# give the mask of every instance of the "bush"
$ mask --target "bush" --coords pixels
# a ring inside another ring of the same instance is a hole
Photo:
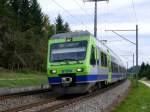
[[[27,74],[31,73],[35,74],[37,72],[32,70],[33,69],[27,68],[22,68],[24,69],[16,70],[17,73],[22,73]]]
[[[150,79],[150,68],[147,68],[147,69],[143,71],[141,75],[144,77],[147,77],[145,78]]]

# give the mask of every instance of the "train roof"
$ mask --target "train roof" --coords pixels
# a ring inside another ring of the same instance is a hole
[[[56,34],[49,38],[53,39],[66,38],[75,38],[83,36],[89,36],[92,34],[90,32],[86,31],[77,31],[73,32],[70,32],[58,34]]]

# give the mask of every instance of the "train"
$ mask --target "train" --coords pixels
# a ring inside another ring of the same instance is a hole
[[[48,82],[51,85],[52,91],[62,94],[80,94],[92,91],[92,89],[96,87],[100,88],[104,85],[116,82],[125,79],[127,75],[126,74],[126,68],[121,58],[102,42],[95,38],[90,32],[86,31],[74,31],[76,32],[71,32],[56,34],[50,37],[48,41],[47,65]]]

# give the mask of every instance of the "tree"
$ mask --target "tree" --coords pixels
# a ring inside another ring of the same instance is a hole
[[[70,30],[69,24],[66,22],[64,25],[64,30],[65,32],[69,32]]]
[[[146,68],[146,66],[144,62],[141,64],[140,70],[138,76],[139,74],[139,78],[140,78],[144,77],[142,73]]]
[[[29,29],[30,13],[30,7],[29,3],[30,5],[29,0],[22,0],[21,6],[20,9],[20,19],[21,31],[23,32]]]
[[[139,73],[139,78],[147,77],[145,78],[150,79],[150,65],[149,64],[145,64],[144,61],[141,65]]]
[[[42,30],[48,35],[46,36],[52,36],[55,32],[55,28],[53,24],[50,24],[49,18],[48,15],[44,15],[43,26]]]
[[[60,14],[59,14],[56,19],[55,28],[56,26],[56,34],[60,33],[69,32],[70,30],[69,24],[66,22],[64,25],[64,20],[62,18]]]
[[[2,56],[4,55],[3,54],[8,50],[4,49],[9,46],[7,46],[8,44],[8,40],[11,40],[9,33],[10,33],[10,23],[14,20],[10,19],[10,18],[13,13],[12,14],[10,3],[9,5],[9,0],[0,0],[0,66],[5,65],[5,63],[4,58],[7,58]]]
[[[14,21],[16,26],[17,26],[18,26],[20,19],[20,12],[21,8],[20,10],[21,4],[21,0],[10,0],[10,4],[12,8],[13,15],[13,19],[16,21]],[[17,27],[17,28],[18,28],[19,27]]]
[[[56,28],[56,34],[61,33],[65,32],[64,31],[63,19],[62,18],[60,14],[59,14],[56,20],[56,24],[55,22]]]
[[[8,10],[10,6],[9,7],[8,1],[10,0],[0,0],[0,16],[2,16],[7,15],[9,10]]]
[[[148,79],[150,79],[150,68],[148,68],[144,70],[141,74],[143,76],[147,78]]]
[[[35,34],[39,34],[38,35],[42,34],[43,22],[43,16],[44,18],[42,11],[41,13],[41,9],[37,1],[38,0],[32,0],[31,3],[31,9],[30,7],[31,15],[31,24],[34,28],[34,30]]]

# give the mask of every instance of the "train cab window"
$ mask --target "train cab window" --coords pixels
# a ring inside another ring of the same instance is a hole
[[[101,52],[101,66],[107,67],[107,55],[105,53]]]
[[[96,48],[92,47],[91,51],[90,64],[92,65],[96,65],[95,53],[95,49]]]

